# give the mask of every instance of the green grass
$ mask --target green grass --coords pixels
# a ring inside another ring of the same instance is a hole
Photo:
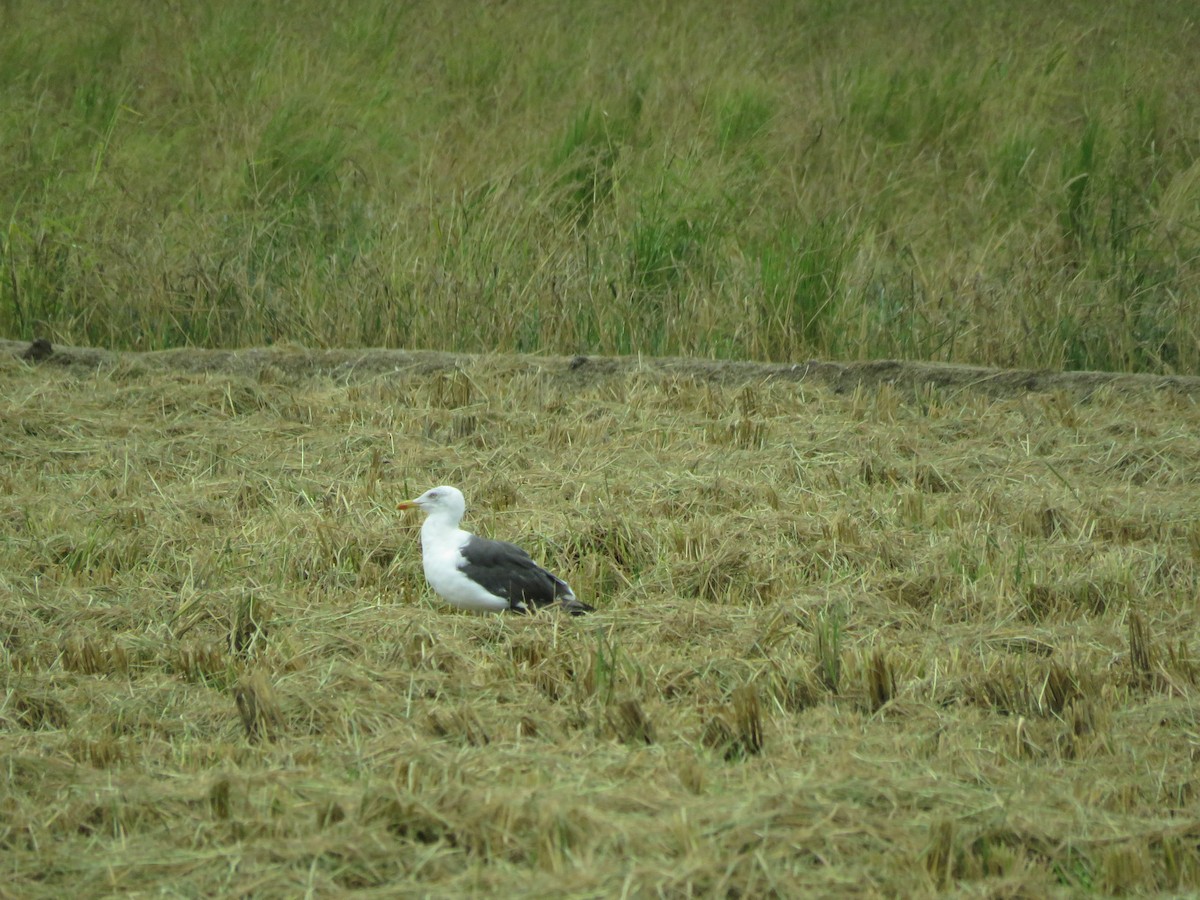
[[[8,3],[0,18],[0,335],[122,348],[227,347],[290,341],[311,345],[786,359],[899,357],[1032,367],[1200,373],[1196,301],[1200,283],[1200,78],[1191,64],[1195,10],[1185,2],[1161,3],[1146,17],[1138,4],[960,4],[696,3],[651,9],[594,1],[470,6],[451,15],[436,3],[294,3],[284,7],[217,2],[192,11],[139,2],[117,14],[92,0],[57,9]]]

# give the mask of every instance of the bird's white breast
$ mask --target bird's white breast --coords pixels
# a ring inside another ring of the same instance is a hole
[[[462,560],[461,549],[470,538],[470,534],[457,528],[449,529],[440,526],[432,519],[428,519],[422,529],[422,550],[424,573],[429,584],[437,594],[449,603],[459,608],[475,611],[501,611],[509,607],[508,601],[492,594],[466,576],[460,568]]]

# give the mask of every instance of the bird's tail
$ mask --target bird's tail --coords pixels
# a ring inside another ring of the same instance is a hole
[[[552,575],[556,584],[556,598],[559,602],[563,610],[572,615],[580,615],[594,611],[593,607],[577,599],[572,589],[562,579]]]
[[[582,615],[586,613],[594,611],[594,607],[579,600],[572,594],[570,597],[565,597],[561,598],[560,603],[564,611],[572,615]]]

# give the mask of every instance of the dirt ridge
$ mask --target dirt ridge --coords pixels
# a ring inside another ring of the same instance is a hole
[[[360,381],[398,373],[432,374],[460,369],[485,359],[501,360],[516,373],[524,371],[586,382],[644,371],[729,383],[771,380],[814,381],[842,391],[885,384],[906,388],[934,387],[943,389],[975,391],[995,396],[1058,391],[1085,395],[1105,386],[1122,393],[1166,390],[1200,395],[1200,376],[1117,373],[1092,371],[1011,370],[961,364],[892,360],[849,362],[818,360],[788,363],[644,357],[548,356],[525,354],[487,355],[438,351],[370,348],[314,350],[295,345],[227,350],[186,348],[141,352],[122,352],[96,348],[56,345],[48,352],[46,343],[0,340],[0,353],[25,359],[31,363],[96,369],[126,364],[155,369],[257,376],[270,367],[295,377],[331,377],[339,380]]]

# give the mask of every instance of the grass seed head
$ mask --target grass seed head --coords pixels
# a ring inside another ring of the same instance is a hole
[[[73,739],[71,746],[71,757],[78,761],[86,763],[97,769],[107,769],[113,767],[124,759],[125,755],[121,742],[111,735],[102,735],[95,740],[85,739]]]
[[[746,755],[757,755],[763,750],[764,734],[761,705],[757,688],[753,685],[745,685],[734,690],[732,701],[733,715],[736,726],[736,736],[739,747]]]
[[[460,369],[448,374],[439,373],[434,377],[431,395],[431,405],[436,408],[446,410],[458,409],[469,405],[472,401],[472,384],[468,374]]]
[[[871,711],[877,711],[885,705],[895,696],[896,686],[895,672],[887,655],[882,649],[877,649],[872,653],[867,670],[867,693]]]
[[[237,707],[248,738],[254,743],[265,737],[273,741],[283,729],[283,717],[275,690],[264,671],[256,670],[239,679],[234,689],[234,695]]]
[[[1100,867],[1100,886],[1103,891],[1111,896],[1120,895],[1130,892],[1131,888],[1144,882],[1147,872],[1153,864],[1145,842],[1135,839],[1116,843],[1104,851]]]
[[[941,890],[949,887],[955,875],[956,831],[954,824],[951,820],[944,819],[935,823],[931,829],[929,841],[924,853],[924,863],[937,888]]]
[[[243,659],[250,659],[265,647],[267,636],[267,625],[270,615],[269,605],[250,592],[243,596],[237,606],[230,634],[230,649],[233,654]]]
[[[220,776],[212,785],[209,791],[209,803],[212,814],[215,819],[224,821],[229,819],[231,814],[231,801],[232,789],[231,780],[226,776]]]
[[[175,669],[187,681],[204,684],[222,683],[229,684],[226,680],[231,672],[228,659],[222,649],[215,644],[206,642],[197,644],[187,644],[177,649]]]
[[[655,730],[653,724],[635,699],[627,699],[607,710],[606,715],[610,729],[622,743],[652,745],[655,741]]]
[[[816,615],[812,644],[814,674],[820,683],[832,693],[837,694],[840,688],[842,669],[842,648],[844,637],[844,615],[838,607],[829,606]]]
[[[1130,612],[1128,627],[1129,658],[1134,680],[1141,684],[1149,684],[1153,679],[1157,656],[1154,649],[1151,636],[1144,617],[1140,612],[1135,610]]]
[[[129,670],[129,661],[125,649],[117,644],[99,642],[91,636],[76,633],[64,642],[61,653],[62,665],[68,671],[89,675],[116,674],[127,674]]]
[[[1080,697],[1083,693],[1074,673],[1066,667],[1057,663],[1052,663],[1047,671],[1040,701],[1040,705],[1054,715],[1062,716],[1068,705]]]

